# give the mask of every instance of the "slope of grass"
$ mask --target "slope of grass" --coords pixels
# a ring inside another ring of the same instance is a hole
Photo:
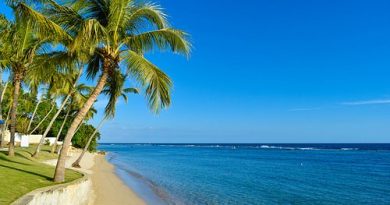
[[[16,150],[15,157],[8,157],[6,152],[0,152],[0,204],[9,204],[25,194],[35,189],[56,184],[52,180],[54,172],[54,167],[41,163],[42,160],[54,159],[58,156],[50,153],[50,149],[48,146],[44,146],[41,153],[37,159],[32,158],[30,154],[34,152],[34,147],[26,148],[17,148]],[[68,182],[82,177],[81,174],[72,170],[66,170],[66,182]]]

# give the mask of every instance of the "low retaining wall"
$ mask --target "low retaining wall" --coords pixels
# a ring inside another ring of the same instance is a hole
[[[91,181],[87,175],[85,175],[82,178],[65,184],[61,184],[48,187],[41,188],[33,191],[23,196],[16,201],[11,204],[14,205],[86,205],[91,203],[92,197],[92,185]]]

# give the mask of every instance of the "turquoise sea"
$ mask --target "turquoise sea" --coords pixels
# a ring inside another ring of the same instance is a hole
[[[100,144],[99,149],[108,152],[107,159],[115,165],[117,173],[131,188],[149,204],[182,204],[195,205],[230,204],[234,205],[281,204],[390,204],[390,144]]]

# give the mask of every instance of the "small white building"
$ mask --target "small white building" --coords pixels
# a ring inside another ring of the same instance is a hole
[[[21,147],[27,147],[31,144],[38,144],[40,141],[43,135],[35,134],[37,135],[22,135],[18,133],[15,133],[15,144],[20,144]],[[10,134],[9,130],[5,130],[3,134],[4,134],[4,141],[7,143],[11,142],[10,141]],[[55,141],[56,138],[54,137],[46,137],[44,142],[48,141],[50,145],[53,145]],[[62,144],[62,142],[60,141],[56,143],[58,144]]]

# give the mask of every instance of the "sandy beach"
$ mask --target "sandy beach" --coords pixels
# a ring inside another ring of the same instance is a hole
[[[93,173],[91,176],[94,190],[95,194],[95,199],[94,204],[97,205],[122,204],[142,205],[146,203],[140,198],[119,179],[114,170],[114,166],[107,162],[107,161],[103,155],[96,155],[95,160],[95,164],[93,167]]]
[[[114,166],[106,160],[104,155],[90,153],[86,153],[81,163],[81,169],[75,169],[89,174],[93,185],[93,196],[90,197],[94,198],[90,204],[98,205],[124,204],[129,205],[142,205],[147,204],[139,197],[127,186],[123,182],[115,173]],[[66,168],[70,168],[72,163],[76,160],[79,155],[80,150],[72,150],[69,154],[66,164]],[[50,164],[55,166],[57,160],[50,160],[45,163]]]

